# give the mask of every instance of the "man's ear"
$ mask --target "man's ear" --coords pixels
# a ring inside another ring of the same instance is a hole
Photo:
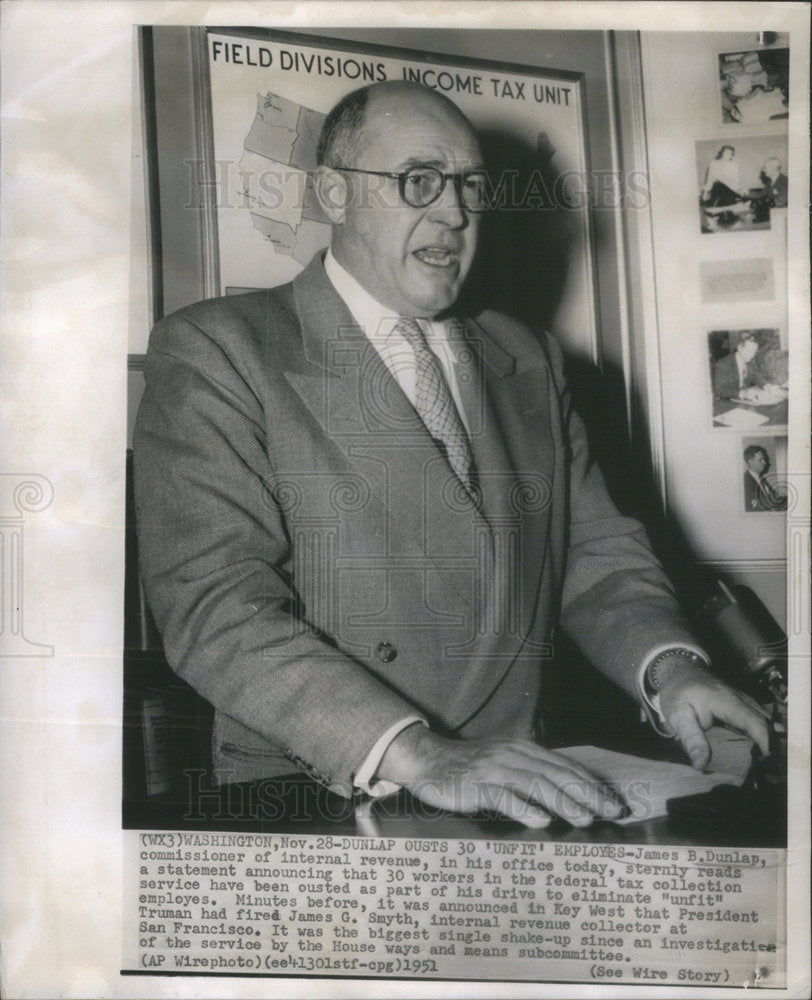
[[[314,187],[320,206],[333,225],[339,225],[343,223],[350,194],[349,187],[345,175],[339,171],[321,164],[316,170],[314,176]]]

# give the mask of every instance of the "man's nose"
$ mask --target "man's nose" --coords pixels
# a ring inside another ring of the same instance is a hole
[[[468,212],[463,206],[457,184],[453,178],[448,178],[439,197],[429,208],[429,216],[434,221],[440,222],[450,228],[464,228],[468,223]]]

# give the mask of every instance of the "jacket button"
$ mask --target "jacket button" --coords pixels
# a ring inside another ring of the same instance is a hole
[[[376,649],[376,654],[379,660],[384,663],[388,663],[393,661],[397,657],[398,653],[397,649],[389,641],[380,641]]]

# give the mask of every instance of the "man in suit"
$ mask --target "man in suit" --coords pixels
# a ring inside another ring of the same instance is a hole
[[[766,450],[758,445],[750,445],[744,449],[743,456],[747,468],[743,478],[745,512],[786,511],[788,502],[787,497],[776,490],[767,477],[770,466],[770,460]]]
[[[560,621],[592,660],[681,740],[697,767],[709,760],[705,731],[715,719],[749,733],[766,750],[767,727],[755,708],[709,674],[639,524],[620,516],[607,497],[599,471],[589,460],[582,423],[572,411],[557,346],[504,315],[454,316],[453,309],[473,258],[487,190],[477,136],[452,102],[419,85],[387,82],[354,92],[329,113],[321,138],[315,189],[333,228],[332,246],[287,287],[197,304],[159,323],[151,338],[146,369],[147,387],[136,431],[136,482],[143,574],[169,662],[215,706],[214,763],[223,780],[249,780],[301,769],[344,795],[385,793],[403,785],[426,803],[460,811],[496,809],[531,826],[545,826],[555,813],[578,825],[620,815],[623,806],[591,774],[534,741],[551,626]]]
[[[769,157],[764,163],[761,173],[761,179],[764,185],[764,197],[768,199],[771,207],[780,208],[786,208],[788,203],[788,177],[783,171],[782,161],[776,157]]]
[[[753,391],[763,387],[764,383],[755,370],[752,363],[758,351],[759,345],[755,335],[749,331],[742,331],[740,335],[734,351],[715,362],[712,372],[713,395],[716,399],[725,400],[740,398],[746,399],[755,395]]]

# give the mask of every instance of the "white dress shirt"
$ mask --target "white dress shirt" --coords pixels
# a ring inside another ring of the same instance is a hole
[[[748,365],[748,364],[738,353],[735,355],[736,359],[739,381],[739,389],[741,390],[744,386]]]

